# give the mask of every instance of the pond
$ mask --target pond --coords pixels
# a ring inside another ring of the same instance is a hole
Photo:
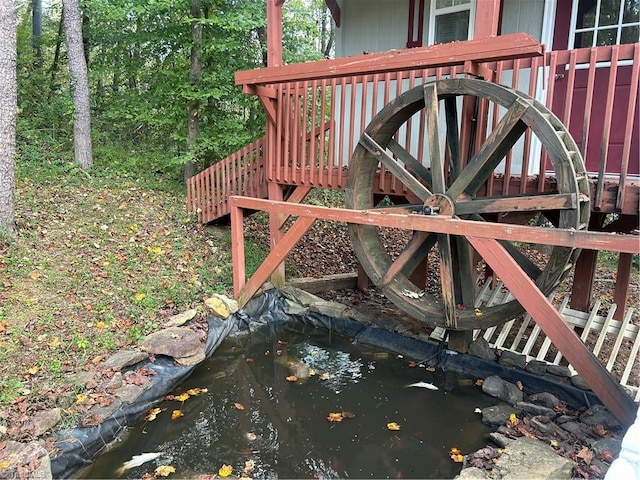
[[[224,464],[232,467],[232,476],[240,476],[249,461],[253,462],[245,474],[253,478],[454,478],[462,467],[451,460],[449,452],[454,446],[466,454],[485,446],[488,429],[475,409],[495,404],[495,399],[486,395],[475,384],[475,379],[441,371],[431,371],[400,356],[362,345],[327,331],[295,322],[288,322],[241,337],[227,338],[210,359],[205,362],[173,394],[175,399],[162,401],[155,419],[141,420],[129,428],[126,437],[81,474],[83,478],[138,478],[164,465],[173,467],[176,471],[167,478],[189,478],[217,474]],[[158,458],[122,471],[124,463],[143,453],[159,453]],[[432,384],[436,389],[408,385],[418,382]]]

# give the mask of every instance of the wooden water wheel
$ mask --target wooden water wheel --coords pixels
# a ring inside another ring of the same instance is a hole
[[[541,228],[586,229],[590,212],[588,183],[582,158],[574,141],[562,123],[542,104],[521,92],[482,80],[459,78],[435,81],[411,89],[387,104],[369,124],[362,136],[350,162],[346,196],[346,207],[360,210],[382,208],[408,215],[442,215],[481,222],[519,223],[535,221]],[[496,325],[509,320],[524,310],[515,299],[500,304],[475,308],[478,272],[484,263],[462,234],[458,236],[414,231],[399,253],[386,247],[379,228],[369,225],[350,225],[350,234],[357,257],[372,282],[397,306],[417,319],[453,330],[468,330]],[[528,130],[537,138],[550,162],[549,175],[555,182],[555,191],[538,192],[537,188],[498,197],[485,196],[487,181],[501,176],[501,162]],[[503,241],[502,245],[545,295],[549,295],[572,268],[579,251],[563,246],[554,246],[543,256],[532,246]],[[498,107],[503,114],[479,148],[464,163],[461,155],[459,97],[475,97],[475,101],[488,103],[488,112]],[[382,167],[403,184],[409,203],[384,207],[378,204],[374,184]],[[441,294],[427,293],[413,274],[432,251],[437,253]],[[402,143],[407,122],[415,122],[424,112],[424,136],[427,146],[421,159]]]

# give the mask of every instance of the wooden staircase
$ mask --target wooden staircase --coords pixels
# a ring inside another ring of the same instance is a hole
[[[197,215],[198,222],[204,224],[220,220],[228,216],[230,212],[228,201],[229,196],[238,195],[264,199],[268,198],[267,187],[266,162],[264,152],[265,137],[262,137],[192,177],[187,182],[187,207],[189,212]]]

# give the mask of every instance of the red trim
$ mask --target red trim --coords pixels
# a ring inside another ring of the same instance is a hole
[[[425,0],[418,0],[418,23],[417,36],[414,32],[416,5],[416,0],[409,0],[408,34],[408,37],[406,45],[407,48],[421,47],[423,44],[423,30],[424,20]]]

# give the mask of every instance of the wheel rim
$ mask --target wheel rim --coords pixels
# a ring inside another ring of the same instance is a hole
[[[429,83],[413,88],[392,101],[379,112],[365,130],[350,161],[346,195],[346,207],[360,210],[374,208],[374,181],[380,165],[402,182],[411,196],[420,201],[404,205],[396,211],[408,214],[430,211],[481,221],[492,215],[501,215],[506,223],[523,212],[530,216],[543,211],[545,219],[553,218],[556,225],[565,228],[584,229],[589,222],[589,190],[582,159],[575,143],[560,121],[540,103],[522,93],[496,84],[474,79],[449,79]],[[474,253],[464,237],[416,231],[397,257],[388,253],[375,226],[350,224],[349,231],[356,255],[369,278],[397,306],[415,318],[434,325],[459,330],[483,328],[507,321],[524,310],[514,299],[498,305],[482,307],[480,315],[474,308],[476,287]],[[504,157],[528,129],[538,138],[551,163],[557,183],[557,191],[550,195],[533,194],[484,200],[477,195],[485,182],[494,175]],[[466,165],[461,164],[457,102],[460,96],[473,96],[505,109],[505,113]],[[568,273],[579,252],[567,247],[553,247],[543,266],[536,266],[526,248],[506,242],[501,242],[545,295],[549,295]],[[432,250],[438,253],[441,296],[421,291],[410,279],[410,275]],[[400,129],[418,112],[424,109],[424,131],[427,147],[421,161],[398,141]],[[441,146],[439,112],[440,105],[444,106],[445,141]],[[446,149],[448,162],[443,154]]]

